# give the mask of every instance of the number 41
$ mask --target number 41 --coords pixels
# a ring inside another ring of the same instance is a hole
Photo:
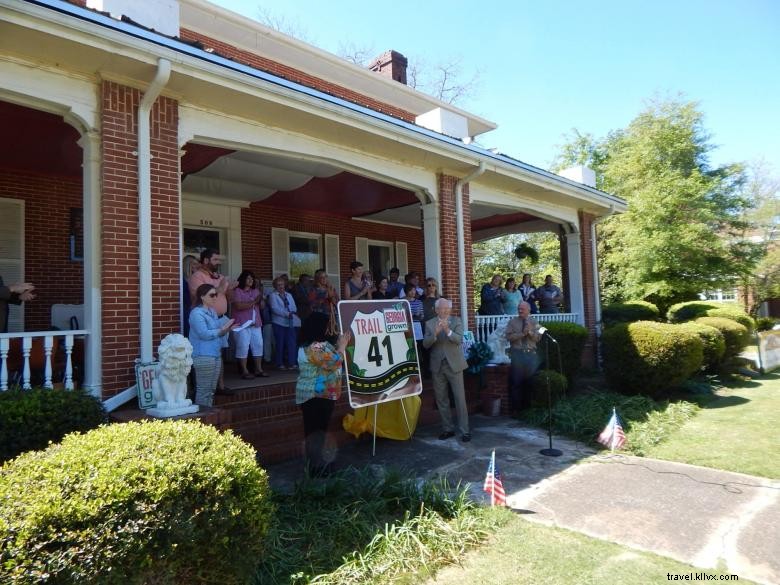
[[[375,363],[377,367],[381,367],[384,358],[380,348],[379,338],[377,336],[373,336],[370,341],[368,351],[368,361],[371,361]],[[387,351],[388,365],[391,367],[394,363],[392,348],[389,335],[386,335],[382,340],[381,345],[385,347]]]

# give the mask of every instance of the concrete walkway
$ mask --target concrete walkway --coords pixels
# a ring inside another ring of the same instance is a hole
[[[455,438],[439,442],[439,427],[418,428],[413,441],[401,442],[377,439],[376,456],[371,457],[371,438],[366,436],[342,448],[337,460],[340,465],[402,467],[425,479],[447,476],[452,483],[469,483],[470,495],[477,501],[490,503],[481,488],[493,448],[510,505],[528,519],[581,532],[594,537],[667,556],[701,568],[714,568],[767,585],[780,585],[780,482],[761,478],[682,464],[597,452],[579,443],[553,437],[553,446],[564,451],[561,457],[545,457],[538,452],[549,444],[546,433],[524,427],[513,419],[472,416],[472,441],[464,444]],[[273,487],[287,491],[302,474],[302,462],[294,461],[267,468]]]

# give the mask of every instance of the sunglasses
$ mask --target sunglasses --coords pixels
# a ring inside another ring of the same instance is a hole
[[[433,284],[429,284],[428,283],[427,288],[436,288],[437,285]]]
[[[211,292],[213,293],[209,293],[207,296],[211,298],[216,298],[218,296],[216,292]]]

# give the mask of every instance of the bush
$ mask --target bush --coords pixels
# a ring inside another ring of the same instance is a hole
[[[0,583],[37,583],[44,580],[60,584],[112,584],[245,583],[260,558],[263,540],[272,512],[266,474],[255,462],[255,451],[232,434],[222,434],[214,428],[191,421],[158,421],[108,425],[81,435],[72,434],[46,450],[26,453],[0,468]]]
[[[672,306],[667,313],[667,318],[669,322],[676,323],[691,321],[701,317],[722,317],[734,320],[745,326],[749,331],[755,329],[755,324],[752,318],[739,306],[733,303],[702,301],[690,301],[692,302],[679,303]]]
[[[602,311],[602,322],[607,326],[623,322],[633,322],[642,320],[647,321],[657,321],[660,317],[659,309],[653,304],[642,300],[636,300],[623,303],[612,303],[604,307]]]
[[[576,323],[564,322],[551,322],[542,324],[549,330],[550,335],[558,342],[558,348],[551,342],[549,348],[549,365],[545,361],[545,339],[540,340],[538,352],[541,360],[541,369],[548,369],[558,371],[559,367],[558,354],[560,348],[562,371],[571,380],[581,367],[583,350],[589,334],[588,329]]]
[[[724,335],[717,328],[697,322],[689,322],[677,325],[699,336],[703,344],[704,367],[711,371],[716,371],[722,364],[726,346]]]
[[[755,322],[756,331],[765,331],[772,330],[775,325],[780,321],[772,317],[758,317]]]
[[[629,324],[619,324],[605,330],[602,336],[605,374],[611,387],[625,394],[645,394],[655,397],[663,396],[665,390],[678,385],[700,370],[703,363],[703,345],[698,335],[674,325],[644,321]]]
[[[745,327],[749,333],[755,330],[756,326],[755,321],[741,309],[736,307],[725,308],[713,309],[707,312],[706,317],[719,317],[731,319],[739,323]]]
[[[45,448],[50,442],[59,442],[67,433],[88,431],[106,422],[106,415],[101,402],[81,389],[73,390],[35,388],[31,390],[22,390],[17,388],[0,393],[0,464],[26,451]]]
[[[538,407],[548,407],[548,380],[551,400],[553,405],[562,397],[565,395],[568,384],[567,378],[556,371],[552,370],[540,370],[535,373],[531,380],[532,387],[531,406]]]
[[[725,350],[723,358],[724,361],[736,356],[743,350],[750,341],[750,335],[747,328],[731,319],[720,317],[703,317],[695,320],[696,323],[710,326],[719,330],[723,336],[725,341]]]

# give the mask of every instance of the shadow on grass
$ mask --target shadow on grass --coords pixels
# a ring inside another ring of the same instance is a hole
[[[702,408],[707,409],[717,409],[741,405],[750,402],[749,399],[741,396],[734,395],[730,396],[716,396],[702,405]]]
[[[363,469],[347,468],[325,479],[305,479],[297,484],[293,494],[275,494],[276,520],[267,537],[267,551],[257,571],[254,583],[259,585],[308,583],[314,576],[332,572],[342,565],[345,557],[356,551],[363,551],[378,534],[384,533],[387,525],[397,523],[420,513],[422,509],[433,510],[445,518],[451,518],[458,512],[459,498],[454,496],[458,490],[443,483],[420,486],[408,473],[398,470],[387,470],[381,475],[377,475],[376,470],[368,467]]]

